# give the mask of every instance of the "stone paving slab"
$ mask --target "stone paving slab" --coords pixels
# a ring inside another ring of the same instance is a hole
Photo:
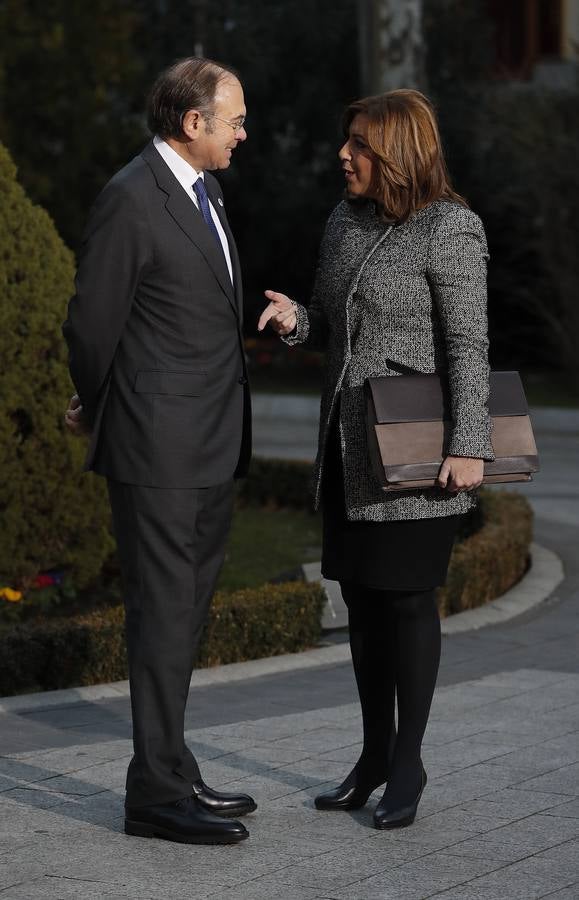
[[[567,871],[562,871],[554,864],[549,861],[528,859],[498,869],[485,876],[472,879],[458,887],[435,895],[442,900],[499,900],[503,898],[510,900],[536,900],[547,897],[551,898],[559,888],[570,888],[572,900],[577,900],[577,874]]]
[[[336,783],[358,753],[360,722],[356,703],[191,730],[187,735],[193,746],[207,752],[203,773],[213,783],[251,791],[259,803],[258,811],[246,819],[252,837],[244,844],[230,848],[183,846],[161,841],[129,838],[122,831],[123,784],[127,761],[127,740],[110,741],[0,758],[0,898],[8,900],[51,900],[104,897],[173,900],[205,898],[312,900],[414,900],[436,896],[450,900],[532,898],[579,889],[577,782],[579,763],[579,707],[571,701],[579,688],[579,674],[517,670],[440,688],[425,746],[429,783],[414,827],[394,832],[376,832],[370,817],[379,791],[365,809],[349,814],[317,812],[312,801],[321,786]],[[559,700],[566,701],[568,738],[545,736],[541,730],[526,735],[529,742],[523,749],[511,741],[511,730],[503,731],[504,705],[550,686],[560,691]],[[485,728],[466,736],[461,716],[467,707],[484,713]],[[446,743],[429,741],[444,727]]]
[[[560,556],[566,576],[545,602],[503,623],[444,637],[439,686],[423,751],[430,779],[414,827],[391,833],[375,831],[370,818],[379,790],[364,809],[350,814],[322,814],[313,807],[314,794],[346,773],[360,751],[360,717],[347,646],[338,642],[298,660],[293,655],[194,673],[187,715],[187,739],[214,782],[255,792],[260,808],[246,820],[251,840],[235,847],[194,847],[124,836],[122,811],[124,774],[131,751],[128,685],[121,683],[0,701],[0,900],[207,900],[393,900],[439,898],[447,900],[579,900],[579,795],[579,565],[577,554],[579,479],[576,437],[579,432],[579,415],[556,411],[534,418],[543,467],[539,477],[524,489],[537,513],[535,541]],[[311,445],[318,403],[297,409],[292,427],[293,455],[301,455],[299,423],[308,424]]]

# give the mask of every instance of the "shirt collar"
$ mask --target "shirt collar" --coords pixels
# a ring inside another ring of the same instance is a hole
[[[190,187],[200,178],[204,181],[204,171],[198,172],[167,143],[156,134],[153,139],[153,144],[180,183]]]

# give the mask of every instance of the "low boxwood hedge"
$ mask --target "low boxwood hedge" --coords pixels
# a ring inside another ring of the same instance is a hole
[[[253,457],[247,478],[238,482],[237,499],[240,504],[253,504],[275,508],[287,507],[301,509],[312,509],[312,464],[304,461],[273,459]]]
[[[529,547],[532,539],[533,517],[531,506],[523,495],[512,491],[483,489],[479,492],[480,504],[463,519],[450,563],[446,586],[439,590],[439,606],[443,616],[481,605],[501,595],[520,579],[528,566]],[[277,508],[289,507],[311,508],[311,463],[290,460],[273,460],[254,458],[248,478],[240,484],[237,500],[244,505],[250,503]]]
[[[479,606],[501,595],[518,581],[527,569],[533,532],[533,514],[531,506],[524,496],[515,492],[487,490],[480,491],[480,503],[475,515],[479,522],[477,528],[456,542],[452,554],[445,586],[439,590],[439,607],[443,616]]]
[[[112,606],[89,614],[46,618],[6,628],[0,632],[0,695],[4,695],[121,680],[127,677],[123,608]],[[318,640],[325,597],[320,585],[295,581],[215,595],[198,664],[209,666],[297,651],[313,646]],[[480,506],[465,518],[452,555],[446,586],[438,592],[442,616],[480,605],[500,595],[520,579],[527,567],[533,520],[531,506],[522,495],[514,492],[482,490]],[[238,487],[239,503],[273,507],[311,508],[311,464],[299,462],[255,459],[249,479]]]
[[[90,614],[50,619],[15,626],[0,633],[0,696],[122,680],[128,677],[124,633],[124,614],[122,606],[113,606]],[[203,667],[299,651],[315,645],[320,635],[320,625],[325,596],[320,585],[297,581],[226,593],[218,593],[214,598],[198,664]]]

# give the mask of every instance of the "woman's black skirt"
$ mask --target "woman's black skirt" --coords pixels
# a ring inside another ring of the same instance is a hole
[[[322,573],[326,579],[351,582],[381,590],[428,590],[445,583],[452,546],[461,520],[461,515],[426,519],[389,521],[383,522],[347,521],[345,509],[344,484],[338,418],[335,414],[328,438],[322,485],[323,536]]]

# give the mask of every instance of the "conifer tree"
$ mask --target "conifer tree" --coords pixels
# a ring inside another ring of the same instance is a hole
[[[26,587],[39,572],[55,567],[70,570],[75,584],[82,586],[95,576],[112,547],[103,481],[81,473],[85,442],[67,434],[62,417],[73,389],[67,372],[65,344],[60,330],[73,287],[74,264],[71,252],[65,247],[46,211],[32,203],[17,181],[15,167],[5,147],[0,146],[0,369],[0,586]]]

